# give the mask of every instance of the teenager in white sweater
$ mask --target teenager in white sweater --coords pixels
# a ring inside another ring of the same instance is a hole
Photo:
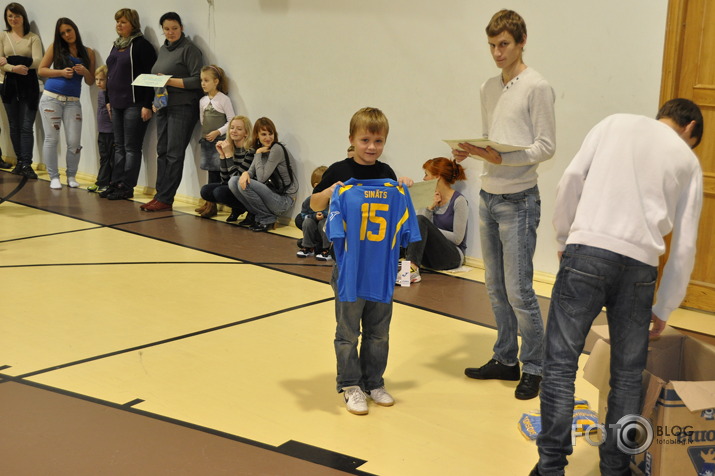
[[[629,456],[641,452],[639,438],[619,437],[620,428],[640,411],[641,374],[646,365],[650,321],[654,321],[650,337],[660,335],[671,312],[683,300],[693,266],[698,225],[703,195],[703,174],[698,160],[692,150],[700,141],[703,129],[703,118],[698,106],[686,99],[674,99],[663,105],[655,120],[641,116],[620,114],[607,117],[592,129],[564,174],[558,186],[554,220],[559,246],[560,268],[553,290],[547,326],[541,401],[542,430],[537,440],[540,459],[531,475],[563,475],[567,455],[572,453],[571,436],[575,379],[579,358],[593,320],[606,306],[611,340],[611,390],[608,397],[605,442],[599,447],[601,473],[605,475],[629,474]],[[659,257],[666,249],[663,237],[673,231],[669,258],[662,277],[655,306],[653,302]]]
[[[502,10],[493,16],[486,30],[493,58],[502,74],[483,83],[481,90],[483,136],[500,143],[525,146],[525,150],[501,154],[490,147],[484,149],[465,143],[452,153],[459,162],[471,154],[484,159],[479,209],[481,245],[486,274],[486,284],[497,326],[498,333],[491,360],[480,368],[466,368],[465,373],[469,378],[486,379],[520,380],[515,392],[516,398],[525,400],[537,397],[541,379],[543,355],[543,321],[533,286],[533,256],[536,245],[536,232],[540,219],[540,200],[536,170],[539,163],[552,158],[555,148],[554,91],[542,76],[523,62],[523,52],[526,41],[526,26],[522,17],[510,10]],[[523,338],[520,354],[517,340],[518,330]],[[519,360],[523,363],[523,374],[520,375]]]

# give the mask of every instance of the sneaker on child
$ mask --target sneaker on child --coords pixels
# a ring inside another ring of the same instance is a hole
[[[383,386],[366,392],[368,397],[369,397],[377,404],[381,406],[392,406],[395,402],[393,397],[387,392]]]
[[[303,247],[296,253],[297,257],[302,258],[304,258],[315,255],[313,248],[307,248]]]
[[[365,394],[359,386],[350,386],[343,389],[343,394],[348,412],[358,415],[364,415],[368,413],[368,408]]]
[[[332,256],[330,254],[329,250],[325,249],[317,253],[316,252],[315,258],[320,261],[328,261],[332,260]]]

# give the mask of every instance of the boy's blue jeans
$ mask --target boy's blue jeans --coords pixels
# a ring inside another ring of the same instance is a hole
[[[536,245],[536,230],[540,221],[540,198],[537,186],[520,192],[509,194],[492,194],[481,190],[479,212],[481,245],[486,274],[486,284],[498,330],[497,340],[494,346],[494,359],[505,365],[515,365],[520,359],[523,364],[523,372],[540,376],[542,372],[544,330],[539,306],[533,287],[533,257]],[[521,331],[522,343],[520,354],[516,334]]]
[[[339,270],[335,263],[331,279],[331,284],[336,296],[335,304],[337,325],[334,343],[337,361],[337,391],[341,392],[347,386],[359,386],[364,390],[371,390],[384,386],[383,375],[387,365],[389,346],[389,330],[392,313],[392,301],[385,303],[370,301],[358,298],[356,302],[343,302],[338,299],[337,279]],[[362,338],[358,355],[358,340],[361,334],[362,323]]]
[[[572,453],[571,436],[575,377],[578,367],[578,361],[593,321],[605,305],[607,311],[611,348],[611,372],[606,421],[606,441],[599,447],[601,474],[606,475],[630,475],[629,464],[630,456],[617,448],[617,433],[611,426],[627,415],[640,413],[641,375],[646,364],[648,341],[648,329],[651,318],[657,268],[625,256],[602,249],[584,245],[568,245],[563,255],[553,291],[547,326],[543,380],[541,384],[541,414],[542,430],[537,440],[540,459],[538,465],[539,473],[545,475],[563,475],[567,455]]]

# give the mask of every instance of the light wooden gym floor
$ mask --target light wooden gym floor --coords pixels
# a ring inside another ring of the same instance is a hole
[[[535,445],[520,435],[516,424],[523,412],[538,409],[538,399],[524,402],[512,397],[516,382],[474,381],[463,376],[464,367],[481,365],[489,359],[496,332],[484,286],[469,273],[455,276],[425,272],[422,283],[396,290],[386,385],[398,402],[390,409],[371,405],[369,416],[349,415],[335,389],[333,292],[327,283],[332,265],[295,257],[297,229],[286,227],[260,234],[224,223],[225,213],[211,221],[194,216],[192,205],[177,203],[173,212],[143,213],[138,206],[150,196],[112,202],[80,189],[50,190],[46,180],[26,180],[2,170],[0,182],[0,214],[0,475],[329,475],[348,474],[403,475],[527,475],[537,458]],[[597,475],[597,448],[578,442],[566,474]],[[597,406],[597,391],[579,377],[576,394]],[[545,317],[548,299],[540,299]]]

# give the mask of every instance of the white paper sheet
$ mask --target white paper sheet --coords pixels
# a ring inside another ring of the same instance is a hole
[[[135,79],[131,84],[135,86],[156,87],[164,87],[168,81],[172,76],[170,75],[141,74],[140,74]]]

